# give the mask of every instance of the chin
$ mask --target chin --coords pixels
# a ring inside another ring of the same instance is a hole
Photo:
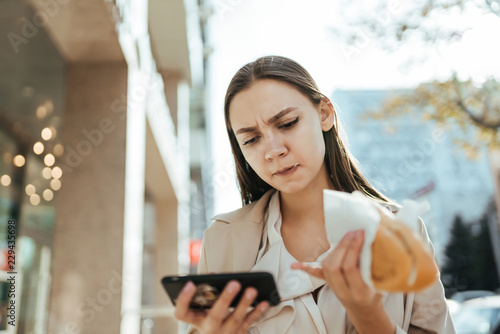
[[[283,184],[274,186],[274,188],[278,190],[283,193],[288,194],[300,193],[302,191],[306,188],[303,184],[294,182],[289,182],[289,184]]]

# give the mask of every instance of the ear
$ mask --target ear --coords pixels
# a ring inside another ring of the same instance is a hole
[[[319,107],[319,111],[321,120],[321,127],[323,132],[327,132],[328,131],[334,126],[335,118],[335,111],[333,106],[329,99],[325,96],[320,103]]]

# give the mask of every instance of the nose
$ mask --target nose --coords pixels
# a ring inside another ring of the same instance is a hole
[[[285,156],[288,152],[288,150],[284,143],[279,137],[275,136],[269,138],[266,148],[265,157],[266,160],[271,161],[276,158],[280,156]]]

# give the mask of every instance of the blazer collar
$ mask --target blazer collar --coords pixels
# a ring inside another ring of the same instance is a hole
[[[234,211],[217,215],[211,219],[228,223],[243,222],[250,222],[258,224],[262,223],[264,219],[269,203],[272,194],[277,191],[275,189],[271,189],[264,193],[260,199]]]
[[[267,192],[257,201],[247,205],[237,210],[227,213],[218,215],[211,219],[221,222],[226,223],[231,232],[231,239],[225,250],[226,255],[232,256],[231,267],[227,268],[218,268],[226,271],[235,272],[242,271],[247,272],[252,268],[256,261],[262,237],[262,232],[266,225],[262,223],[267,219],[267,210],[271,196],[276,190],[272,189]]]

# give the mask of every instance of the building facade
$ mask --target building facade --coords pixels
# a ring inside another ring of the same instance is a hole
[[[5,259],[0,272],[0,333],[174,333],[182,330],[173,317],[173,308],[159,282],[162,276],[189,272],[191,197],[193,186],[202,179],[191,180],[190,147],[193,109],[196,122],[202,122],[205,52],[200,3],[194,0],[92,0],[82,1],[60,0],[7,0],[0,3],[0,245]],[[203,127],[198,126],[197,138],[204,135]],[[8,255],[15,255],[15,265],[9,263]],[[8,309],[15,304],[15,317]]]

